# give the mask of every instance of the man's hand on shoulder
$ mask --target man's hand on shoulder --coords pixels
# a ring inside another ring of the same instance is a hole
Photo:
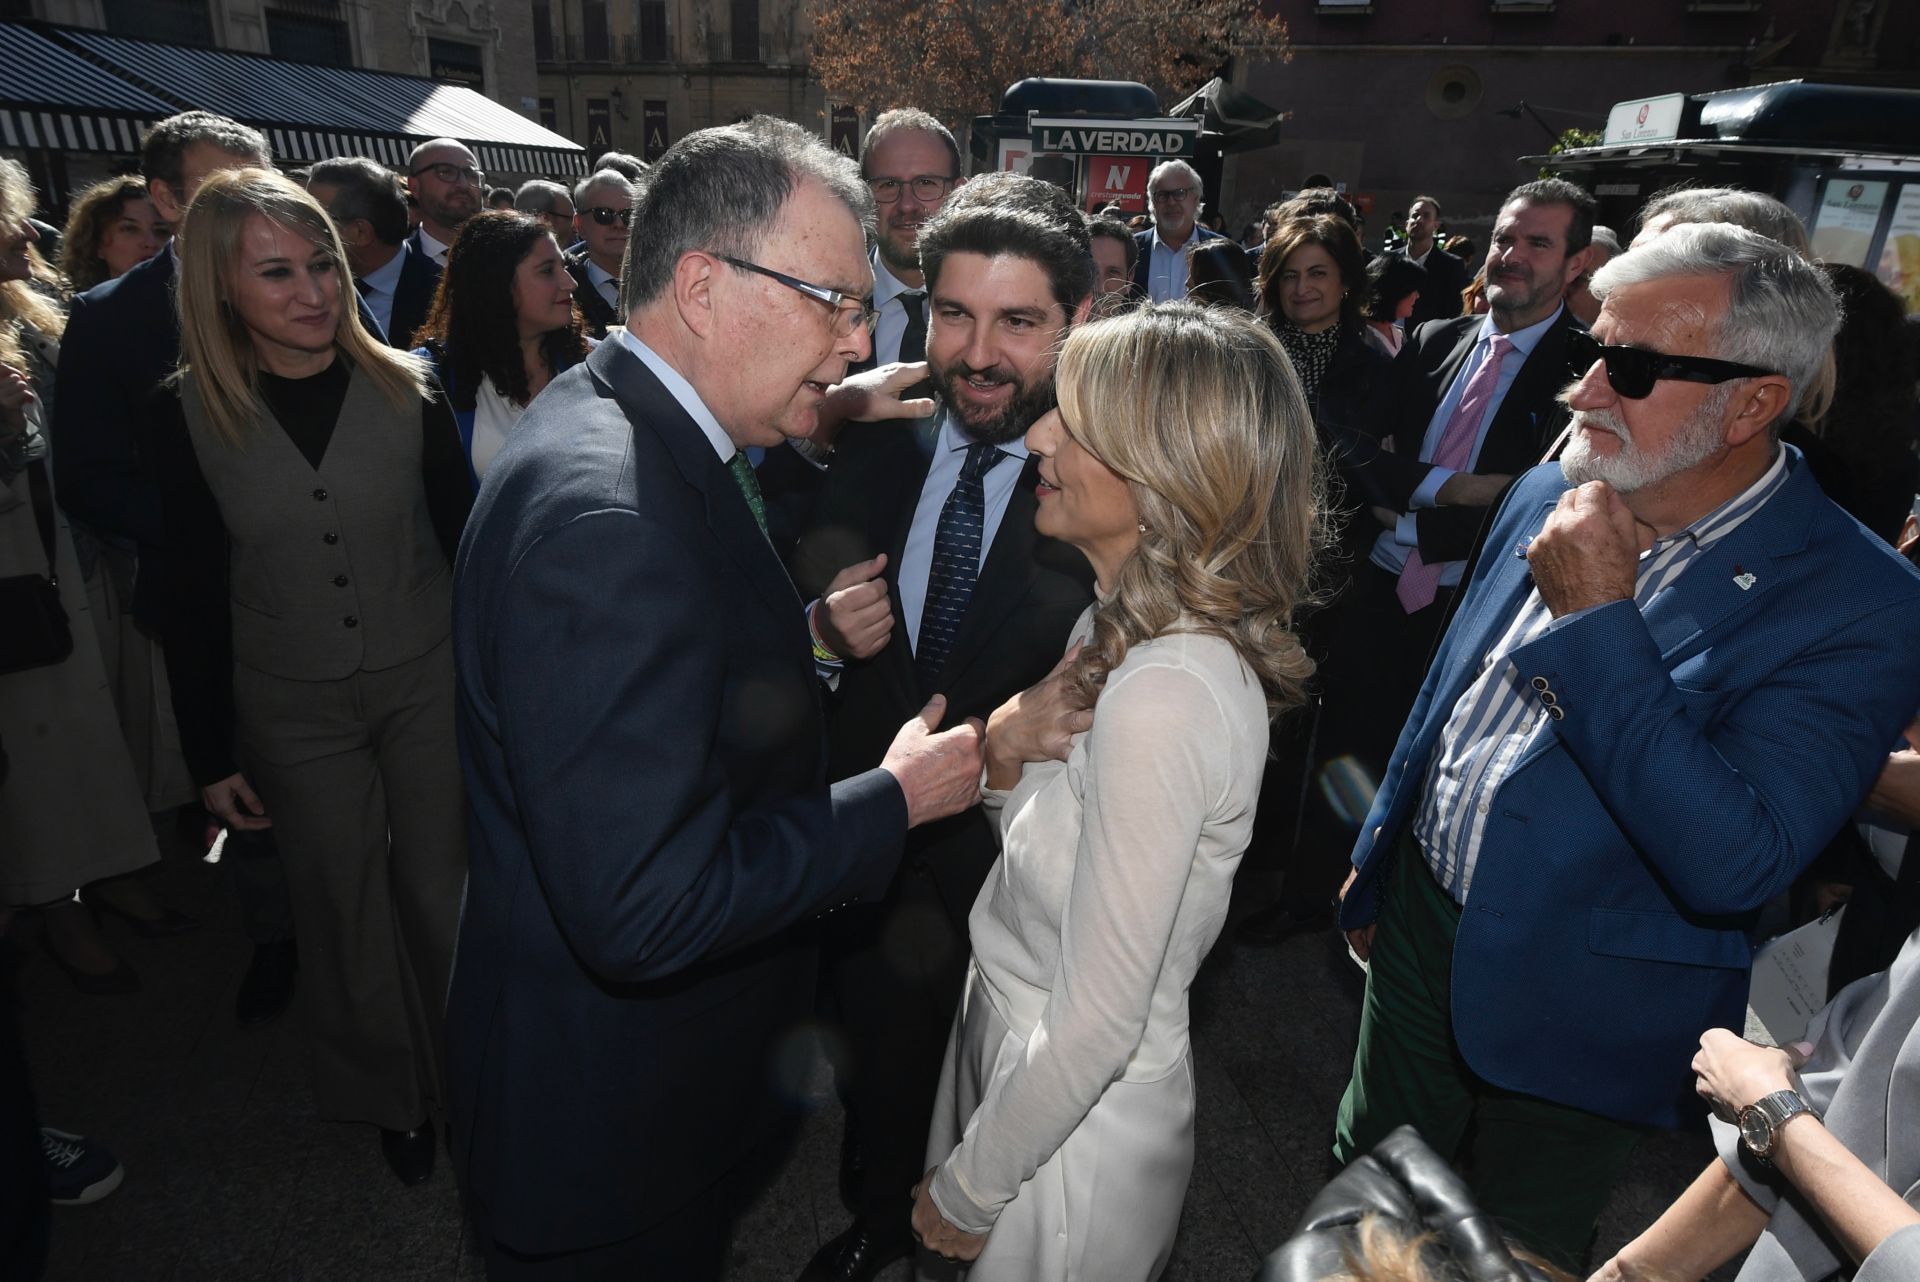
[[[965,811],[979,801],[984,747],[984,725],[976,718],[969,718],[964,725],[940,733],[937,728],[946,711],[946,697],[935,694],[919,714],[901,727],[880,766],[895,776],[907,801],[909,828]]]
[[[1565,492],[1528,548],[1528,560],[1541,596],[1555,618],[1603,604],[1633,598],[1641,545],[1641,530],[1619,494],[1603,481],[1592,481]]]

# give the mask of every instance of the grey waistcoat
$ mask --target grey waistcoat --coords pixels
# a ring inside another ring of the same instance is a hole
[[[316,470],[274,419],[255,424],[241,448],[230,446],[216,434],[191,373],[181,382],[181,399],[193,447],[228,532],[233,651],[236,663],[280,678],[336,681],[357,671],[389,669],[428,652],[451,633],[451,576],[430,519],[422,476],[421,409],[397,412],[370,380],[354,373],[321,467]]]

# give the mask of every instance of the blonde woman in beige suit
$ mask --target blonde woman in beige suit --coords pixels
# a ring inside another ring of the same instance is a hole
[[[453,419],[423,363],[372,338],[359,320],[342,249],[324,210],[300,187],[266,170],[243,170],[208,178],[188,210],[180,237],[181,415],[149,442],[163,492],[174,616],[165,629],[184,746],[208,807],[234,828],[274,827],[284,858],[301,948],[299,997],[313,1041],[310,1062],[321,1117],[377,1125],[388,1164],[405,1184],[427,1179],[433,1163],[443,1009],[465,865],[463,801],[455,742],[450,569],[471,495]]]

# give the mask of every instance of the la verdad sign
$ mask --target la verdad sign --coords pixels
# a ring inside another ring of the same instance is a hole
[[[1035,152],[1163,158],[1192,155],[1195,151],[1200,122],[1190,119],[1130,120],[1104,120],[1080,118],[1029,118],[1029,133]]]

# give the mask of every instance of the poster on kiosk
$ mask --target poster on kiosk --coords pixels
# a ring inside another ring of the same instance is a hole
[[[1132,119],[1102,119],[1083,117],[1047,117],[1032,113],[1026,137],[1002,137],[999,141],[998,167],[1050,180],[1070,192],[1083,210],[1093,211],[1115,204],[1125,217],[1146,212],[1147,181],[1152,168],[1163,160],[1177,158],[1192,159],[1196,152],[1201,122],[1190,118]]]

